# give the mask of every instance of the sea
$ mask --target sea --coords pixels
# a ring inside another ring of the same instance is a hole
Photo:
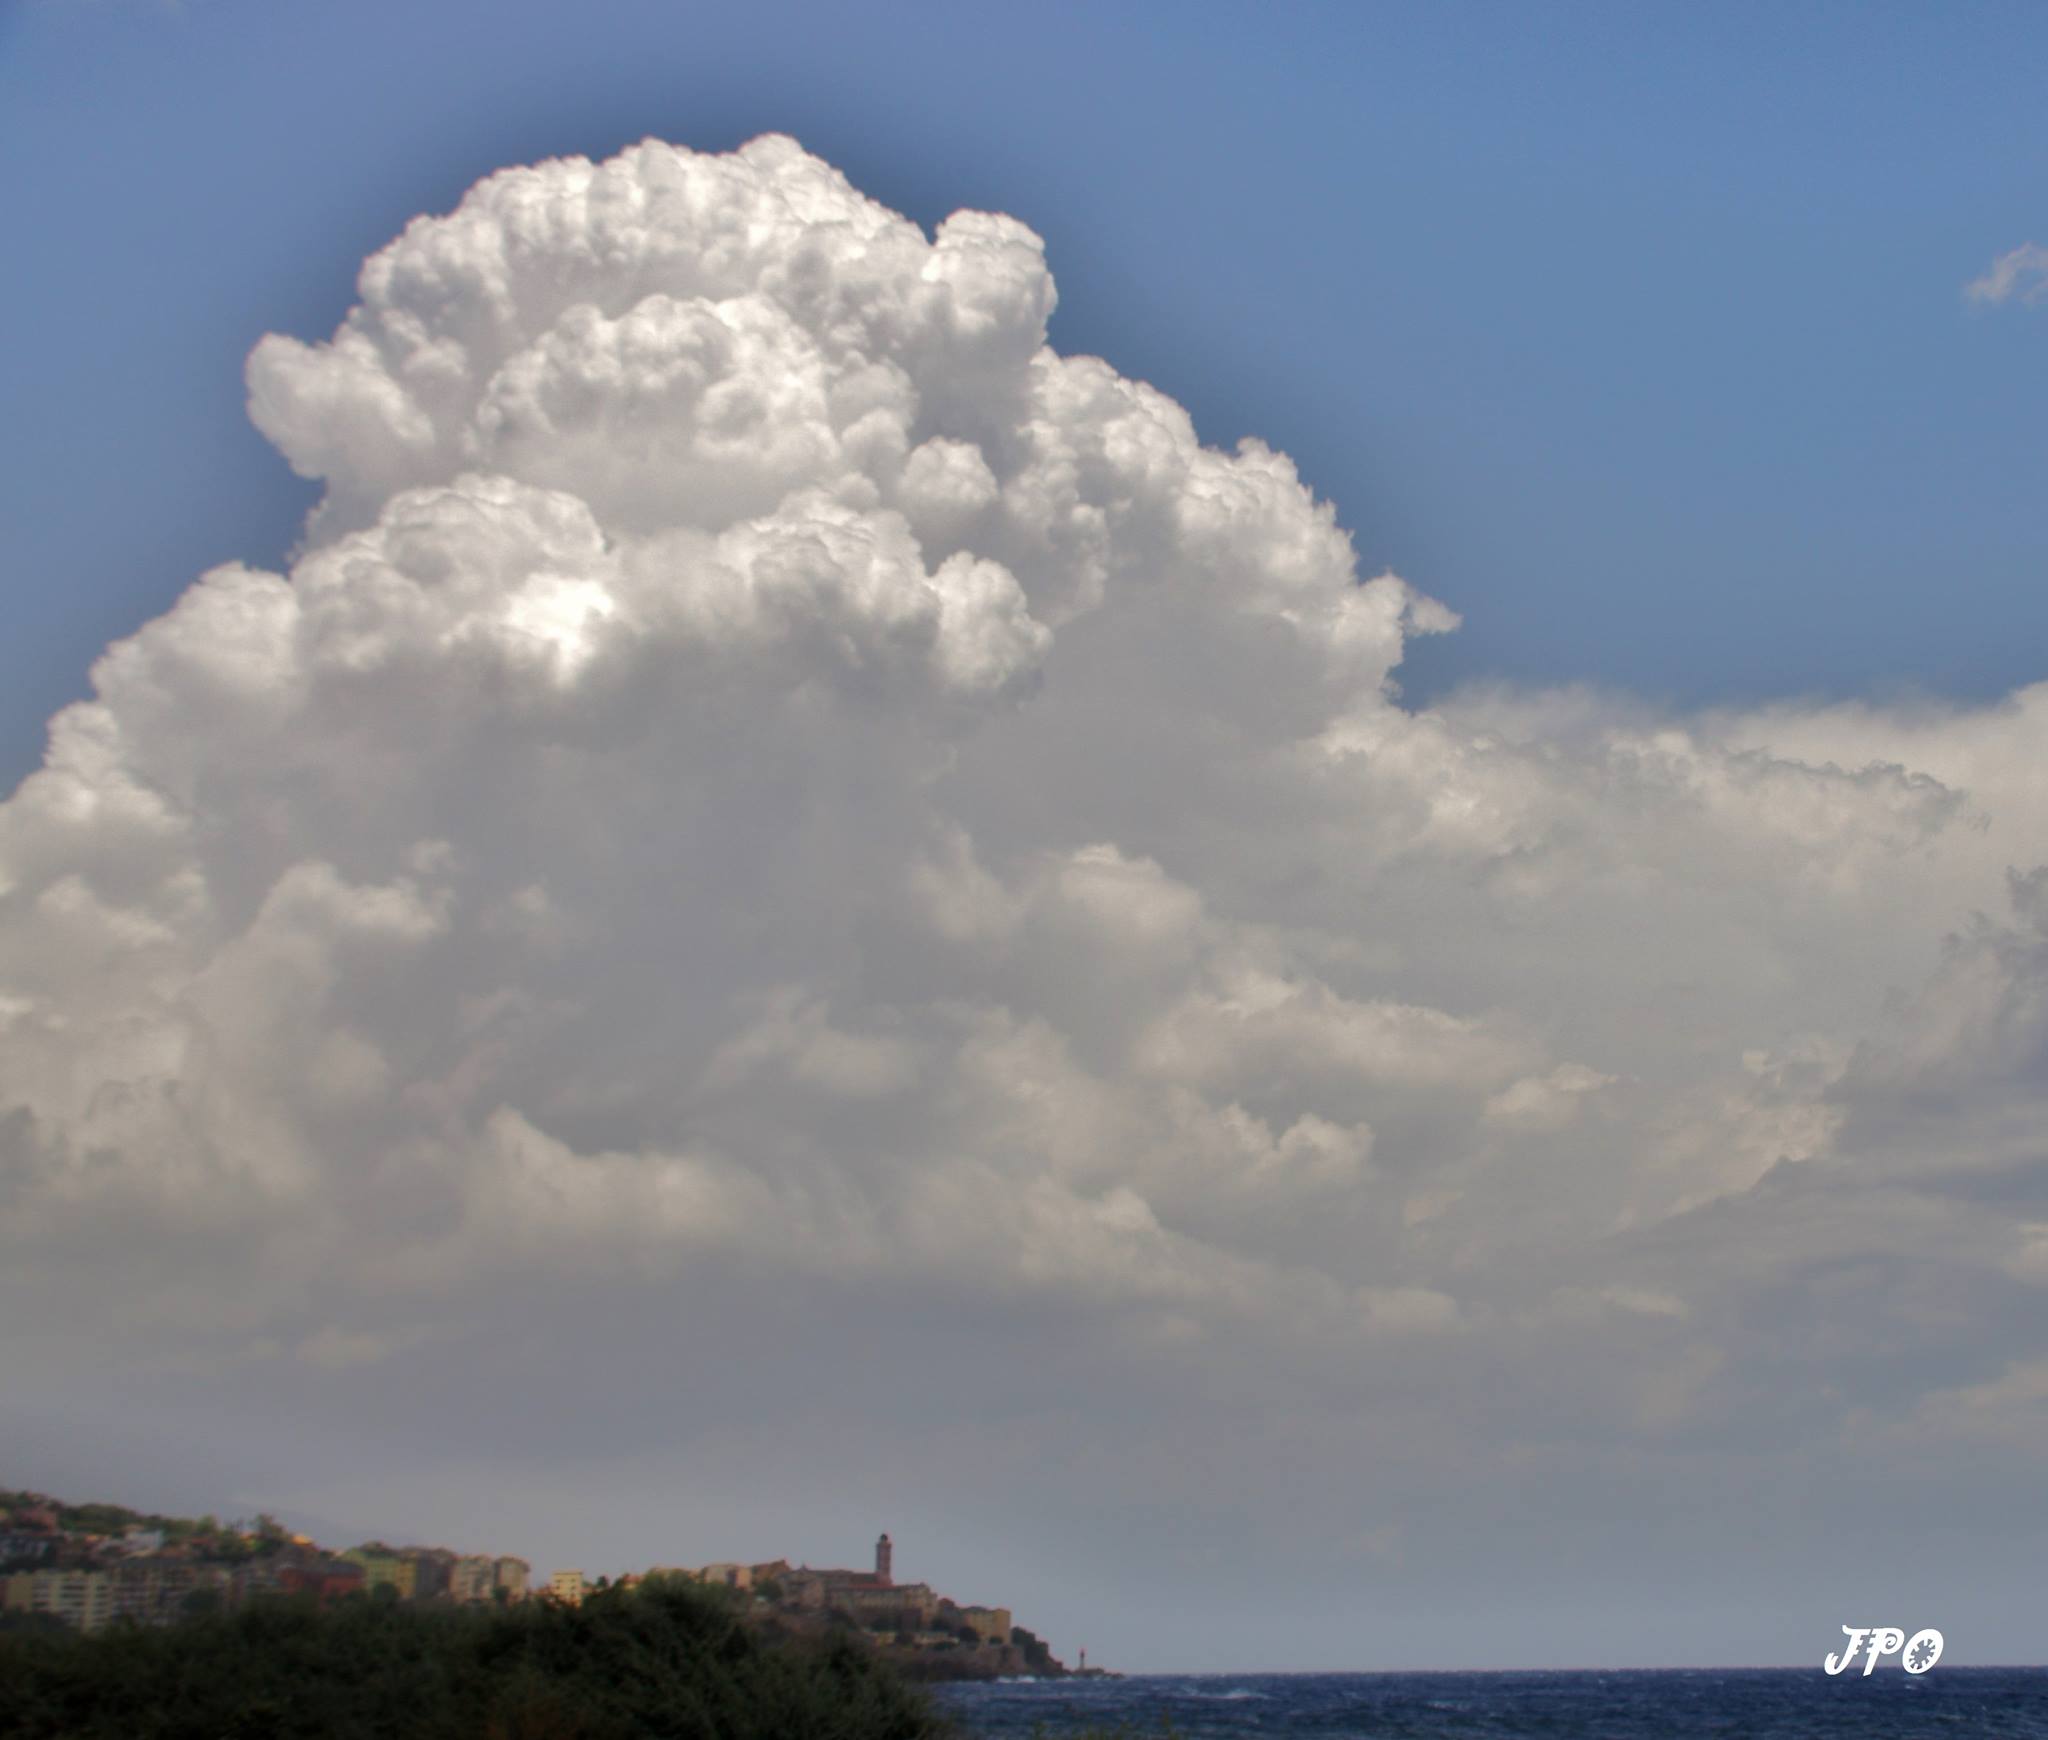
[[[1055,1740],[1098,1732],[1138,1740],[1271,1740],[1297,1736],[1331,1740],[1679,1740],[1710,1736],[1762,1740],[1954,1740],[1957,1736],[2048,1737],[2048,1669],[1941,1667],[1913,1676],[1895,1667],[1831,1678],[1817,1665],[1810,1669],[1451,1672],[1351,1674],[1153,1675],[1116,1679],[966,1683],[934,1687],[942,1706],[977,1740]]]

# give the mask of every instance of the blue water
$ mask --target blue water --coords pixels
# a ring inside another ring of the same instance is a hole
[[[1150,1740],[1168,1731],[1187,1740],[1268,1740],[1299,1735],[1331,1740],[1680,1740],[1708,1736],[1761,1740],[1811,1740],[1855,1736],[1862,1740],[1954,1740],[1955,1736],[2048,1737],[2048,1669],[1937,1668],[1915,1677],[1894,1668],[1834,1678],[1813,1669],[1566,1672],[1147,1676],[1119,1680],[965,1684],[934,1688],[941,1702],[977,1740],[1057,1739],[1097,1728]]]

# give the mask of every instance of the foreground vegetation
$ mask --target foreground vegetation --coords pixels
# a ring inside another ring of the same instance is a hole
[[[29,1740],[535,1740],[936,1740],[953,1732],[922,1696],[851,1640],[765,1642],[714,1594],[658,1580],[632,1590],[602,1590],[574,1608],[543,1601],[497,1610],[450,1610],[353,1597],[326,1612],[302,1601],[260,1601],[237,1613],[200,1616],[160,1630],[120,1626],[90,1637],[38,1629],[0,1632],[0,1734]]]

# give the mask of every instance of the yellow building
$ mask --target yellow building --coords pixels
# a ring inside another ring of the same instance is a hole
[[[8,1577],[4,1602],[7,1611],[51,1614],[83,1632],[95,1632],[111,1620],[114,1609],[114,1586],[109,1574],[99,1571],[45,1569]]]
[[[401,1599],[411,1600],[416,1592],[417,1562],[389,1550],[372,1546],[351,1549],[340,1556],[363,1567],[365,1592],[372,1592],[381,1587],[391,1587]]]
[[[718,1563],[705,1566],[695,1574],[700,1582],[746,1591],[751,1588],[753,1577],[752,1567],[733,1563]]]
[[[580,1568],[555,1571],[550,1579],[549,1593],[556,1599],[570,1605],[580,1605],[584,1592],[584,1576]]]
[[[870,1582],[833,1582],[828,1575],[823,1604],[840,1611],[871,1629],[927,1629],[937,1614],[938,1598],[926,1584],[880,1585]]]
[[[959,1608],[960,1623],[972,1630],[983,1642],[1010,1644],[1012,1632],[1012,1612],[1008,1609],[977,1606]]]
[[[512,1556],[464,1555],[451,1558],[448,1564],[445,1591],[455,1602],[466,1604],[490,1603],[501,1596],[510,1601],[526,1597],[530,1568],[526,1561]],[[422,1554],[418,1561],[424,1570],[431,1572],[437,1567],[432,1556]],[[422,1585],[415,1583],[416,1594]]]

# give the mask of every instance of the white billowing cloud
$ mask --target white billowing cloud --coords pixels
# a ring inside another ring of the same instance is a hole
[[[1964,294],[1972,301],[1991,304],[2000,304],[2016,300],[2029,307],[2048,299],[2048,248],[2029,242],[2014,248],[1997,258],[1987,272],[1967,285]]]
[[[332,340],[264,339],[248,365],[252,415],[324,497],[289,574],[222,567],[97,664],[94,699],[56,717],[46,763],[0,810],[0,1289],[13,1323],[61,1298],[61,1334],[12,1338],[23,1375],[92,1346],[122,1370],[299,1362],[341,1378],[455,1355],[538,1288],[605,1302],[558,1323],[567,1370],[598,1357],[623,1320],[717,1322],[761,1359],[795,1359],[762,1302],[800,1291],[864,1347],[927,1311],[989,1328],[992,1364],[1092,1383],[1119,1360],[1168,1418],[1202,1397],[1371,1397],[1370,1425],[1427,1483],[1453,1441],[1539,1461],[1591,1428],[1654,1449],[1689,1429],[1794,1431],[1823,1442],[1842,1416],[1918,1421],[1924,1392],[1831,1372],[1874,1300],[1952,1356],[1948,1388],[2003,1406],[2006,1362],[1974,1338],[2038,1296],[2047,1210],[2030,1172],[2047,1050],[2048,687],[1981,709],[1788,708],[1671,718],[1611,695],[1477,691],[1413,712],[1393,686],[1409,636],[1454,630],[1457,616],[1394,575],[1360,576],[1348,534],[1272,449],[1209,450],[1167,396],[1046,344],[1054,292],[1037,237],[1014,219],[963,212],[928,237],[785,138],[712,157],[665,145],[499,173],[374,256]],[[1214,1419],[1218,1504],[1258,1432]],[[1763,1296],[1798,1303],[1790,1332],[1746,1310]]]

